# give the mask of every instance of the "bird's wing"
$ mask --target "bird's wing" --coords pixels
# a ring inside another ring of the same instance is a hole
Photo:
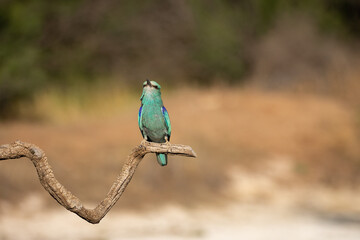
[[[169,139],[167,140],[170,140],[171,132],[171,125],[169,115],[165,107],[163,105],[161,109],[165,120],[165,122],[167,129],[168,133],[168,137]]]
[[[142,110],[143,106],[142,104],[139,110],[138,117],[138,122],[139,128],[143,137],[144,137],[143,131],[142,120]]]

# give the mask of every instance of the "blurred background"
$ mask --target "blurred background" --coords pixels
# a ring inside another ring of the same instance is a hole
[[[299,239],[360,239],[360,2],[355,0],[242,0],[208,0],[128,1],[98,0],[90,1],[0,0],[0,142],[5,145],[18,139],[36,144],[44,150],[58,180],[91,208],[103,199],[130,152],[142,139],[136,122],[143,82],[146,78],[157,81],[162,87],[163,101],[169,112],[173,129],[171,142],[191,145],[198,155],[196,159],[170,156],[168,167],[160,167],[152,154],[145,157],[121,199],[98,226],[91,225],[59,206],[41,186],[31,162],[24,159],[0,162],[0,239],[263,239]]]

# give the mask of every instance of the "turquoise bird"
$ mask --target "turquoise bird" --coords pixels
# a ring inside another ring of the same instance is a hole
[[[169,115],[166,109],[163,105],[160,92],[161,86],[154,81],[147,80],[143,84],[143,91],[140,99],[141,101],[141,106],[139,110],[138,121],[139,127],[142,135],[144,139],[151,142],[162,143],[168,142],[170,140],[171,132],[171,127]],[[156,154],[158,163],[162,166],[167,165],[167,154]]]

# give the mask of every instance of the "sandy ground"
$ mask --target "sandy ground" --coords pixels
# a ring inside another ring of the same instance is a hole
[[[3,208],[0,218],[0,240],[35,240],[47,239],[51,240],[66,239],[91,240],[141,239],[251,239],[278,240],[282,239],[305,240],[319,239],[340,240],[360,240],[360,222],[352,221],[345,221],[318,216],[305,211],[297,211],[274,205],[247,205],[234,203],[222,208],[204,208],[188,209],[173,205],[165,206],[159,210],[142,212],[112,212],[108,215],[97,225],[90,224],[63,209],[43,210],[41,198],[33,196],[24,201],[16,210],[9,206]]]
[[[283,239],[304,240],[316,240],[320,239],[339,240],[360,240],[360,191],[354,191],[350,189],[336,189],[319,186],[291,188],[285,188],[274,181],[275,175],[271,177],[264,174],[249,173],[235,168],[229,172],[232,182],[229,186],[233,200],[222,206],[211,206],[199,204],[195,207],[186,207],[172,203],[163,202],[163,207],[151,210],[125,210],[119,202],[99,224],[93,225],[60,207],[46,207],[44,196],[37,194],[30,195],[18,204],[12,204],[8,202],[0,202],[0,240],[40,240],[44,239],[53,240],[63,239],[92,240],[141,239],[219,239],[279,240]],[[283,168],[278,174],[285,175],[286,168],[278,163],[276,169]],[[272,160],[280,162],[284,160]]]

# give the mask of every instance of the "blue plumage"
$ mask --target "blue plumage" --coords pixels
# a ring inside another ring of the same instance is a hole
[[[164,118],[168,133],[167,135],[168,139],[167,138],[168,142],[170,140],[171,132],[171,127],[169,115],[165,107],[163,105],[161,109],[162,111],[162,115],[163,113]]]
[[[139,110],[138,118],[139,117],[140,118],[142,111],[142,105]]]

